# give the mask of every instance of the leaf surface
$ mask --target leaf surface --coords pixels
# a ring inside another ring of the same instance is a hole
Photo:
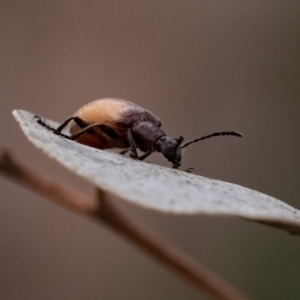
[[[59,136],[39,124],[32,113],[16,109],[13,114],[27,137],[32,143],[58,162],[103,190],[133,204],[166,213],[181,214],[201,214],[219,216],[235,216],[284,229],[294,234],[300,235],[300,211],[277,199],[259,192],[234,184],[208,178],[178,170],[144,162],[134,160],[121,155],[88,147]],[[56,128],[59,124],[47,119],[42,119],[45,123]]]

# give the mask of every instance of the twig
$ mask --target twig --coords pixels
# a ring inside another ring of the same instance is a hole
[[[107,200],[103,191],[98,190],[98,202],[93,201],[72,187],[68,187],[64,184],[59,184],[37,174],[15,161],[7,152],[3,151],[0,155],[0,172],[9,177],[18,183],[39,193],[59,204],[80,214],[92,217],[95,221],[100,221],[116,231],[119,234],[135,244],[163,263],[179,273],[185,278],[195,285],[199,289],[211,295],[214,299],[223,300],[250,300],[236,289],[204,266],[180,250],[175,246],[160,237],[155,233],[144,225],[139,222],[133,222],[130,218],[126,216]]]
[[[7,151],[0,151],[0,170],[3,174],[22,185],[40,194],[49,198],[56,203],[65,207],[80,214],[88,214],[92,215],[97,208],[100,202],[92,201],[87,197],[75,188],[67,186],[68,185],[64,183],[63,185],[56,182],[53,182],[40,174],[37,174],[31,170],[17,162],[11,157]]]

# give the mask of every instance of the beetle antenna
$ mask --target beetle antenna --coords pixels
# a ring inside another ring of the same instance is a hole
[[[189,141],[180,146],[182,147],[180,148],[184,148],[188,146],[193,143],[206,139],[213,137],[227,135],[235,136],[239,137],[243,137],[243,135],[239,133],[232,131],[225,131],[223,132],[216,132],[209,135],[198,138],[194,140]]]

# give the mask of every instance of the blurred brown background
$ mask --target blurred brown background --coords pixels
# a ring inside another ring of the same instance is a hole
[[[92,100],[105,97],[118,97],[130,100],[153,111],[160,117],[168,134],[175,136],[182,134],[188,139],[220,130],[236,130],[244,133],[244,140],[227,137],[202,142],[187,149],[182,168],[194,166],[197,174],[243,185],[271,195],[299,208],[300,204],[299,178],[300,174],[299,150],[300,114],[300,2],[271,0],[259,1],[194,1],[98,0],[74,1],[8,1],[0,0],[0,100],[1,108],[0,145],[10,148],[16,156],[35,169],[59,180],[74,183],[88,193],[93,194],[92,187],[46,157],[26,140],[11,115],[12,109],[19,108],[59,121],[71,115],[82,105]],[[103,228],[72,214],[0,177],[0,298],[5,300],[62,299],[208,299],[153,260]],[[140,209],[127,204],[120,204],[132,217],[143,219],[190,254],[203,262],[254,299],[300,299],[300,239],[281,231],[241,220],[203,217],[175,217]],[[160,155],[152,157],[153,162],[169,165]]]

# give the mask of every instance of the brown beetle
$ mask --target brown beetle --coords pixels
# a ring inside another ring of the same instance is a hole
[[[182,149],[194,143],[207,138],[223,135],[229,135],[241,137],[243,136],[239,133],[231,131],[227,132],[217,132],[182,144],[183,140],[182,136],[175,138],[168,137],[161,128],[162,123],[153,113],[129,101],[118,99],[105,98],[105,99],[96,100],[87,104],[78,110],[75,115],[67,119],[56,129],[52,128],[44,123],[40,118],[36,116],[39,123],[55,133],[64,137],[95,148],[102,149],[108,149],[115,148],[126,149],[120,153],[125,153],[131,149],[131,157],[142,160],[149,156],[152,153],[156,151],[161,153],[173,164],[173,168],[177,168],[181,165]],[[61,133],[68,124],[71,135],[67,136]],[[137,148],[144,152],[144,155],[138,157]]]

